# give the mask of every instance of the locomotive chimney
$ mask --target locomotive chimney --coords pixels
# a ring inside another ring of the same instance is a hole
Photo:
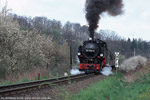
[[[90,36],[92,39],[93,41],[94,39],[94,30],[91,30],[89,29]]]
[[[91,37],[93,41],[94,39],[94,34],[93,33],[91,34],[90,32],[90,37]]]

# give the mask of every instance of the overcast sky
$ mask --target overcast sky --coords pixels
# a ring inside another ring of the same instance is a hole
[[[16,13],[20,15],[35,17],[36,16],[44,16],[50,19],[55,19],[60,21],[63,23],[64,23],[68,21],[75,23],[79,23],[83,25],[87,25],[86,19],[85,18],[85,14],[84,5],[86,0],[7,0],[8,2],[8,8],[11,8],[13,13]],[[115,31],[119,34],[118,35],[126,38],[130,37],[131,38],[141,38],[145,40],[150,40],[150,0],[124,0],[124,14],[116,17],[112,17],[107,15],[108,14],[103,14],[101,19],[99,23],[99,29],[107,29]],[[1,8],[4,4],[5,0],[0,0],[0,6]]]

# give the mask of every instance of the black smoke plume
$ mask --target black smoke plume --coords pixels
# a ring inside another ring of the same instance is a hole
[[[98,23],[100,19],[100,15],[104,12],[108,12],[109,15],[115,16],[123,13],[123,9],[122,11],[123,5],[123,1],[121,0],[86,0],[86,6],[85,4],[86,8],[86,18],[88,22],[89,26],[89,29],[90,35],[93,39],[94,35],[94,30],[98,28]]]

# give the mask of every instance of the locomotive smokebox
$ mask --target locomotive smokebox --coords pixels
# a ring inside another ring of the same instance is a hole
[[[85,42],[83,46],[82,51],[83,54],[86,58],[91,59],[95,58],[99,53],[100,49],[99,51],[99,47],[98,44],[93,41],[89,41]]]

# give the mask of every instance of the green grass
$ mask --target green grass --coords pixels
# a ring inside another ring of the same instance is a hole
[[[0,83],[0,86],[4,85],[8,85],[20,83],[33,81],[35,80],[30,80],[26,78],[19,81],[13,82],[8,81]]]
[[[118,75],[111,76],[107,78],[106,79],[94,84],[93,86],[89,87],[85,88],[87,89],[82,90],[77,94],[70,94],[67,98],[63,98],[63,100],[150,100],[150,74],[148,75],[146,75],[137,80],[133,83],[129,83],[122,81],[123,77],[121,74],[116,74]]]
[[[27,82],[34,81],[38,79],[37,76],[32,80],[31,80],[27,78],[25,78],[19,81],[13,82],[8,81],[0,83],[0,87],[2,85],[7,85],[19,83]],[[49,79],[45,76],[41,76],[40,80]]]
[[[13,82],[5,81],[7,82],[0,83],[0,87],[2,85],[6,85],[13,84]]]
[[[19,83],[28,82],[38,80],[38,77],[36,76],[35,75],[34,79],[30,80],[32,79],[24,78],[24,79],[13,82],[9,81],[4,82],[0,83],[0,87],[2,85],[7,85]],[[42,77],[41,75],[40,80],[49,79],[49,77],[43,76]],[[58,76],[53,76],[50,78],[57,78],[61,75],[56,75]]]

